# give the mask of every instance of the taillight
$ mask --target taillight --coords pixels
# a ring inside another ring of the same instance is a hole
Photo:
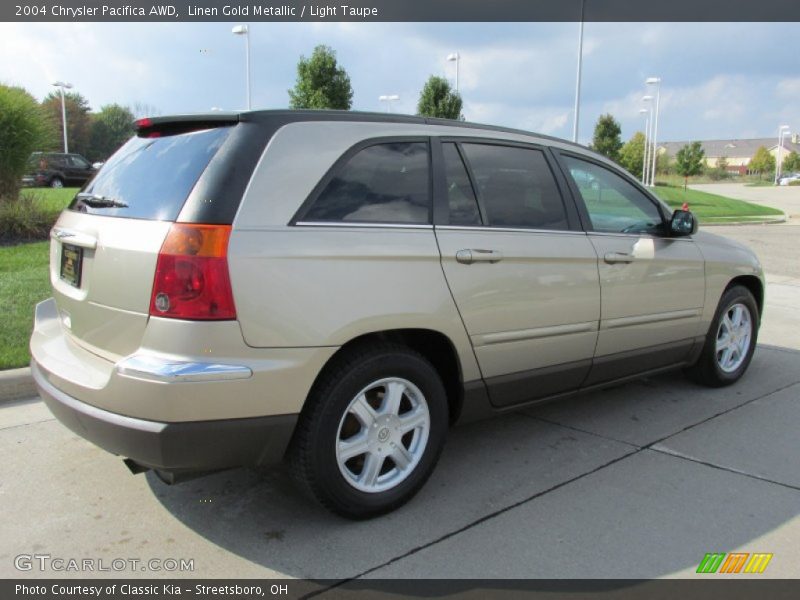
[[[158,256],[150,306],[150,315],[191,320],[220,320],[235,319],[236,315],[227,263],[227,248],[231,227],[224,225],[203,225],[175,223],[171,226]]]

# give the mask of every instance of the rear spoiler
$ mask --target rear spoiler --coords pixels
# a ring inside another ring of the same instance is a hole
[[[236,113],[217,112],[213,113],[192,114],[162,117],[145,117],[135,121],[136,134],[141,137],[157,137],[161,135],[169,135],[236,124],[240,121],[240,115]]]

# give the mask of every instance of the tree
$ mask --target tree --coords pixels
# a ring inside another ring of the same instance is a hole
[[[781,173],[787,173],[800,171],[800,155],[796,151],[792,151],[783,159]]]
[[[699,141],[695,141],[690,144],[684,145],[676,154],[676,172],[684,177],[684,190],[686,190],[688,182],[688,177],[702,173],[704,165],[705,153]]]
[[[595,127],[591,147],[596,151],[615,161],[619,161],[619,153],[622,146],[620,125],[611,114],[600,115]]]
[[[452,89],[449,82],[445,78],[431,75],[421,91],[417,107],[417,114],[423,116],[458,120],[460,118],[463,104],[460,94]]]
[[[665,151],[656,154],[656,174],[668,175],[671,173],[672,165],[672,157]]]
[[[294,89],[288,91],[290,99],[290,107],[296,109],[336,109],[349,110],[352,103],[353,91],[349,77],[346,71],[338,65],[335,51],[326,45],[318,45],[314,50],[310,58],[301,57],[297,66],[297,79]]]
[[[116,104],[102,106],[100,112],[91,115],[92,122],[90,144],[86,157],[92,161],[105,160],[114,152],[135,132],[134,117],[130,109]]]
[[[46,116],[36,99],[23,88],[0,85],[0,198],[12,200],[17,198],[22,177],[25,173],[32,152],[40,150],[47,144],[49,129]]]
[[[645,137],[642,132],[636,132],[629,141],[625,143],[619,153],[619,163],[636,178],[641,178],[643,173],[644,161]]]
[[[89,115],[90,107],[88,101],[80,93],[71,92],[65,94],[65,107],[66,111],[68,144],[70,152],[86,155],[89,149],[91,133],[91,119]],[[48,150],[55,151],[63,151],[63,134],[63,129],[61,97],[60,92],[52,92],[42,101],[42,107],[50,117],[51,123],[53,123],[53,141]]]
[[[764,146],[760,146],[756,151],[754,155],[748,163],[748,169],[752,172],[758,172],[759,180],[764,173],[768,173],[775,170],[776,162],[775,158]]]

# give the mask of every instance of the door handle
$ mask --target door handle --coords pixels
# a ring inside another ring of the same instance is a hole
[[[494,263],[499,262],[503,258],[501,253],[499,251],[480,249],[464,249],[456,252],[456,261],[463,264],[471,264],[477,262],[483,262]]]
[[[635,258],[633,254],[624,253],[616,252],[609,252],[604,255],[604,261],[609,264],[624,263],[629,263],[633,262]]]

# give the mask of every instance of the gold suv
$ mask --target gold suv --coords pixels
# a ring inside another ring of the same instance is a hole
[[[38,305],[31,343],[33,376],[49,408],[69,429],[123,458],[134,472],[153,468],[167,482],[228,467],[263,465],[286,459],[291,472],[323,505],[347,517],[362,518],[390,511],[409,499],[432,473],[450,425],[679,366],[705,385],[724,386],[741,378],[754,352],[764,296],[764,277],[756,256],[744,246],[698,230],[691,212],[670,210],[617,165],[576,144],[520,131],[434,119],[325,111],[266,111],[153,118],[138,121],[138,131],[73,199],[52,230],[50,277],[54,296]]]

